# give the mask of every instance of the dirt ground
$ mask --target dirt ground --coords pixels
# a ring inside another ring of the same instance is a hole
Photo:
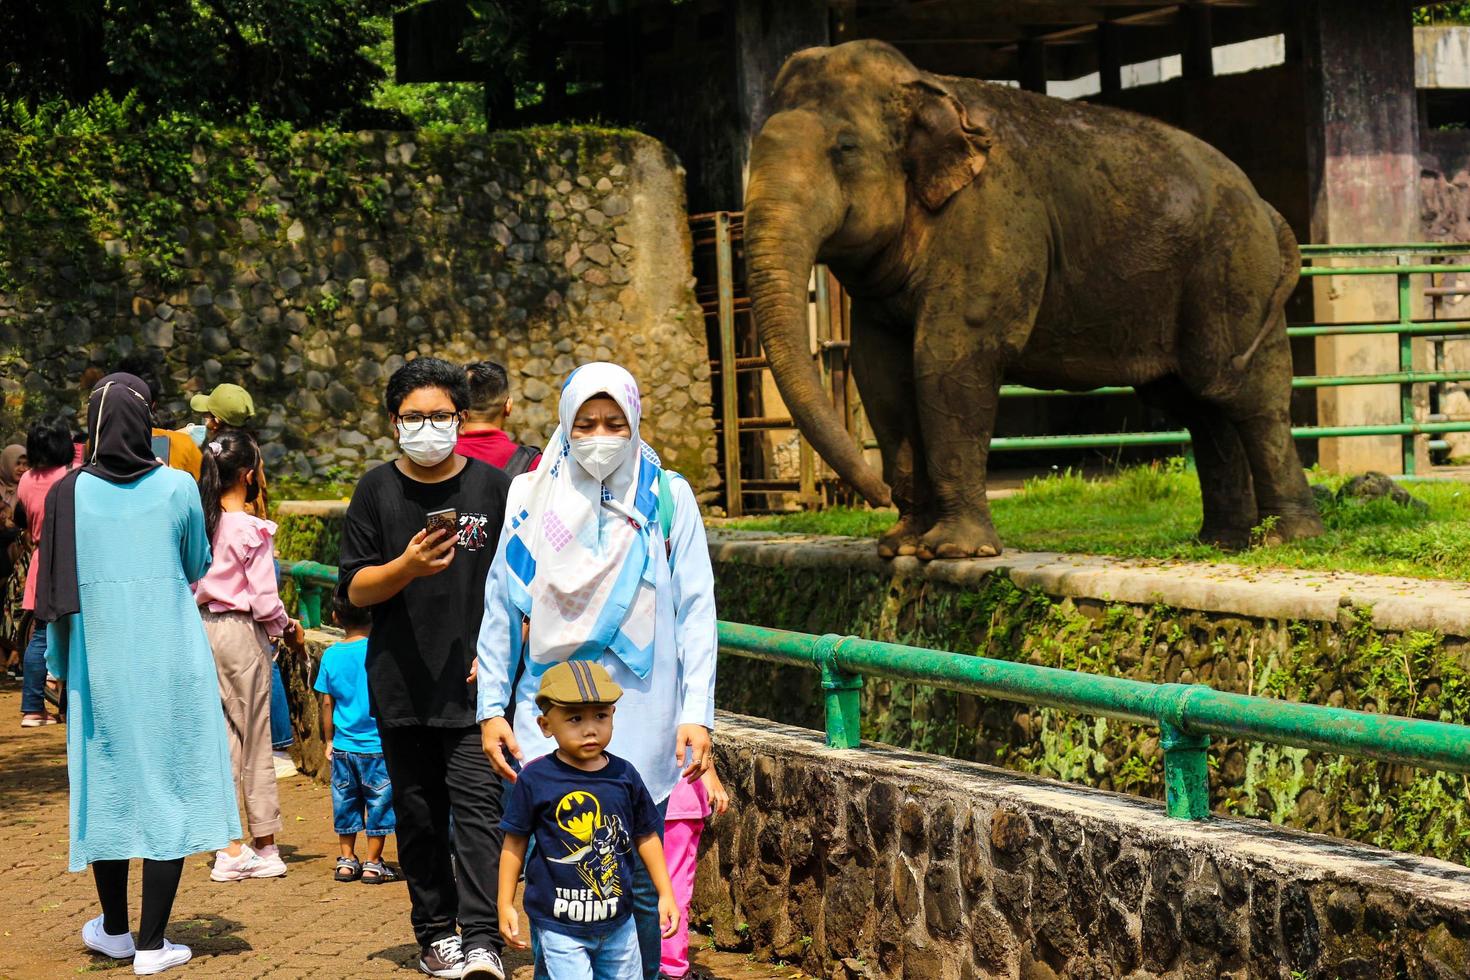
[[[328,789],[298,775],[279,782],[285,828],[279,840],[289,871],[283,878],[220,884],[209,881],[210,854],[188,858],[167,938],[193,947],[194,961],[167,976],[226,976],[234,978],[338,978],[380,976],[418,977],[405,885],[337,884],[330,879],[337,851]],[[130,966],[87,951],[78,937],[83,923],[100,912],[90,874],[68,874],[68,800],[63,726],[20,730],[18,683],[0,678],[0,825],[5,830],[0,855],[0,978],[54,978],[79,975],[133,976]],[[803,977],[794,969],[750,962],[744,955],[699,948],[694,961],[722,980],[761,980]],[[506,960],[512,980],[532,980],[529,958],[513,953]],[[132,925],[137,926],[139,871],[135,862],[131,897]],[[396,855],[390,838],[385,857],[394,864]],[[707,937],[693,936],[695,947],[708,946]]]

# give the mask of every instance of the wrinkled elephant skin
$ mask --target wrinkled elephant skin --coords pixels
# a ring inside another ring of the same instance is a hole
[[[758,328],[779,388],[802,432],[836,472],[874,504],[896,503],[901,520],[880,543],[880,554],[946,558],[996,554],[1002,549],[985,502],[987,459],[1002,379],[1039,387],[1081,390],[1127,384],[1177,415],[1192,435],[1204,503],[1202,539],[1241,548],[1265,517],[1279,540],[1309,536],[1322,530],[1289,430],[1291,366],[1282,306],[1298,280],[1299,254],[1293,234],[1234,164],[1204,142],[1152,119],[978,81],[929,75],[882,42],[860,41],[794,54],[775,80],[773,111],[754,143],[745,211],[748,281]],[[884,461],[881,480],[866,463],[824,394],[809,349],[805,290],[813,261],[826,261],[852,297],[852,368]]]

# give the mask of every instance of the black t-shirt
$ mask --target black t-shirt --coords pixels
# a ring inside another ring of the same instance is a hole
[[[553,753],[534,760],[521,770],[508,798],[500,827],[506,832],[535,838],[535,845],[527,859],[524,908],[535,927],[579,936],[604,935],[631,913],[632,867],[636,840],[661,830],[662,824],[656,806],[636,770],[624,760],[607,753],[607,766],[591,773],[561,762]]]
[[[360,478],[347,511],[342,535],[340,572],[343,589],[363,567],[382,565],[398,557],[414,535],[425,528],[427,513],[452,507],[458,513],[458,551],[448,568],[434,575],[415,579],[389,600],[373,606],[366,662],[372,711],[380,727],[423,725],[438,727],[468,727],[476,725],[476,689],[465,681],[473,661],[484,605],[484,589],[502,525],[509,479],[501,470],[469,458],[459,474],[440,483],[423,483],[404,475],[394,463],[381,464]]]

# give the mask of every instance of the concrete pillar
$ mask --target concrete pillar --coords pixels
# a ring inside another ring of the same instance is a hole
[[[1401,0],[1301,0],[1299,25],[1304,68],[1311,239],[1315,243],[1406,242],[1419,239],[1418,136],[1410,7]],[[1397,297],[1394,281],[1387,277],[1344,277],[1313,279],[1316,321],[1343,322],[1397,319]],[[1397,341],[1392,335],[1319,338],[1315,365],[1319,374],[1372,374],[1398,370]],[[1324,425],[1394,423],[1401,419],[1397,386],[1317,389],[1319,422]],[[1322,440],[1320,463],[1336,472],[1402,472],[1401,440],[1393,436]]]

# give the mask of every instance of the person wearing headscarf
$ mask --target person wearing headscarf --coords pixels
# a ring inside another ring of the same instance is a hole
[[[70,871],[92,868],[103,913],[82,926],[83,945],[115,958],[133,957],[135,973],[155,973],[188,962],[191,950],[164,937],[185,855],[225,846],[241,833],[215,664],[190,587],[209,569],[211,554],[197,485],[186,473],[163,467],[152,453],[148,388],[135,375],[111,374],[95,384],[87,403],[89,438],[84,466],[68,473],[49,490],[38,561],[36,616],[48,622],[47,667],[66,683],[68,772],[70,787]],[[142,857],[142,905],[136,941],[129,929],[127,898],[128,861]]]
[[[11,444],[0,451],[0,508],[14,509],[19,480],[28,467],[25,446],[20,444]]]
[[[633,375],[616,364],[597,362],[578,367],[566,380],[559,401],[559,423],[538,469],[513,479],[498,551],[490,572],[477,649],[478,712],[485,754],[506,779],[516,778],[505,752],[525,762],[555,750],[556,743],[539,730],[533,703],[544,671],[568,659],[600,662],[624,692],[617,711],[635,722],[616,726],[607,751],[633,764],[658,805],[661,820],[677,779],[698,780],[708,766],[713,723],[717,641],[712,569],[703,523],[693,491],[682,477],[663,469],[655,451],[638,437],[642,403]],[[632,902],[646,979],[658,976],[661,945],[656,891],[642,862],[635,862]]]

